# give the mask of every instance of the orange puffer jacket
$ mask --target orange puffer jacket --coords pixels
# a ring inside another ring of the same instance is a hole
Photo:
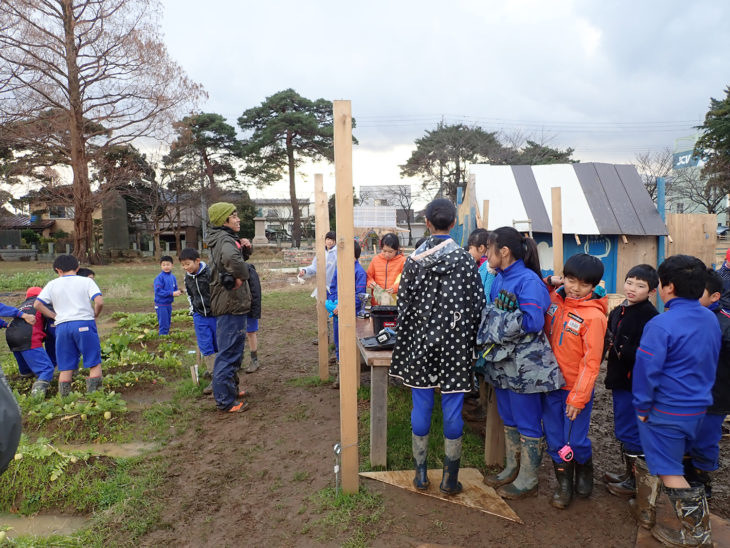
[[[591,398],[602,359],[605,332],[607,327],[607,296],[600,294],[602,288],[598,288],[590,295],[582,299],[566,298],[562,288],[550,290],[551,304],[545,317],[545,330],[566,383],[563,389],[570,391],[565,403],[582,410]]]
[[[373,282],[384,289],[393,288],[394,294],[397,294],[399,283],[399,277],[403,270],[406,258],[404,255],[399,253],[391,259],[387,260],[380,254],[376,255],[372,260],[367,270],[367,287],[370,288]],[[374,298],[372,304],[379,305]]]

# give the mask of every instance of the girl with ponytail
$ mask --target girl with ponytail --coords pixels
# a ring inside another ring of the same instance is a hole
[[[489,234],[487,254],[489,267],[495,269],[497,274],[490,290],[476,343],[483,345],[482,357],[486,360],[485,379],[495,387],[499,413],[505,426],[506,466],[501,473],[483,479],[488,485],[499,488],[498,492],[503,498],[516,499],[537,494],[538,482],[537,472],[543,456],[542,393],[554,391],[565,383],[543,330],[545,315],[550,305],[550,296],[542,279],[536,242],[532,239],[524,236],[512,227],[500,227]]]

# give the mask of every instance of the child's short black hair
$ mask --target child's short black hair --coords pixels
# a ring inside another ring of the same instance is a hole
[[[95,276],[95,272],[92,269],[84,267],[78,268],[77,275],[80,276],[86,277]]]
[[[478,228],[470,233],[467,243],[467,247],[474,247],[478,249],[481,245],[482,246],[488,247],[489,239],[489,231],[482,228]]]
[[[328,231],[325,235],[325,239],[329,239],[336,240],[336,233],[333,231]]]
[[[398,236],[394,233],[386,233],[382,238],[380,242],[380,247],[388,246],[397,252],[399,249],[399,245],[400,245]]]
[[[444,198],[434,200],[427,205],[425,212],[425,217],[437,230],[441,231],[449,229],[456,218],[456,209],[453,203],[449,200]]]
[[[76,257],[72,255],[67,254],[63,254],[56,257],[53,263],[53,269],[63,272],[76,271],[79,267],[79,263]]]
[[[171,256],[165,255],[160,257],[160,263],[164,262],[168,262],[173,263],[173,260]]]
[[[566,261],[563,271],[563,276],[576,278],[582,282],[589,283],[594,287],[598,285],[603,277],[604,269],[603,263],[597,257],[586,254],[577,254],[572,256]]]
[[[715,270],[711,268],[707,268],[707,278],[705,282],[705,288],[710,296],[714,293],[723,293],[724,280]]]
[[[200,255],[197,249],[188,247],[188,248],[183,249],[179,255],[179,261],[188,260],[194,261],[200,258]]]
[[[361,247],[358,241],[354,239],[354,256],[357,261],[361,255]]]
[[[670,283],[674,285],[674,295],[678,297],[692,299],[699,299],[703,294],[705,288],[706,274],[706,267],[702,261],[695,257],[687,255],[673,255],[665,260],[658,268],[658,275],[662,285],[666,286]]]
[[[625,280],[633,278],[647,283],[651,292],[658,287],[659,279],[656,269],[650,265],[646,264],[640,264],[631,268],[626,275]]]

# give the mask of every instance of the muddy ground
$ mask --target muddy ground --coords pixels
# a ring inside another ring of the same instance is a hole
[[[263,311],[259,356],[263,367],[257,372],[243,377],[243,384],[250,391],[251,411],[228,416],[215,411],[212,399],[198,399],[199,421],[161,451],[168,464],[163,488],[159,494],[165,507],[160,525],[143,539],[143,546],[341,546],[349,535],[333,530],[326,535],[312,523],[321,518],[310,495],[334,484],[332,447],[339,439],[339,393],[328,386],[300,387],[291,384],[292,379],[312,375],[316,369],[317,349],[311,342],[317,329],[313,303],[311,313],[303,310],[281,318]],[[368,491],[382,494],[385,507],[382,518],[372,528],[371,546],[417,546],[425,542],[453,546],[572,546],[633,547],[637,530],[625,500],[609,495],[598,478],[603,469],[621,467],[617,443],[613,440],[610,398],[598,381],[591,436],[593,441],[596,476],[594,494],[587,500],[576,500],[566,512],[548,505],[554,483],[551,462],[546,456],[541,471],[539,496],[510,504],[526,523],[521,525],[466,508],[421,496],[370,480],[360,480]],[[726,436],[722,443],[724,459],[716,480],[711,509],[722,517],[730,517],[730,496],[728,476],[730,442]],[[269,285],[280,288],[287,284],[273,279]]]

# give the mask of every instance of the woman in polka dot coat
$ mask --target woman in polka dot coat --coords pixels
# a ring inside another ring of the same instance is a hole
[[[458,479],[463,427],[462,410],[464,394],[471,390],[473,352],[482,309],[485,304],[484,292],[476,264],[470,255],[449,237],[449,230],[454,226],[456,213],[453,203],[439,198],[428,205],[426,211],[426,223],[432,235],[406,260],[398,294],[398,317],[397,340],[393,353],[389,375],[402,379],[404,384],[412,388],[413,411],[411,415],[413,448],[416,470],[414,485],[421,490],[428,490],[427,463],[427,450],[435,388],[439,388],[442,396],[445,446],[444,472],[440,488],[445,494],[456,494],[462,489]]]

